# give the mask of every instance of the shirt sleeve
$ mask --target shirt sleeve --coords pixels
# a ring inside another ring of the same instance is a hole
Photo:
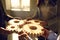
[[[57,40],[60,40],[60,34],[57,38]]]

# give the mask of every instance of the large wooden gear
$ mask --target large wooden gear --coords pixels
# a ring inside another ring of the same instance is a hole
[[[23,26],[23,28],[29,35],[36,36],[37,36],[41,35],[45,32],[41,30],[45,29],[39,25],[33,24],[27,24]]]

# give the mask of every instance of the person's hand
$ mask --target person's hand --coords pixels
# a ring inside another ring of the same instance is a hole
[[[11,33],[13,32],[2,27],[0,27],[0,34],[7,35]]]
[[[47,29],[42,30],[44,31],[44,34],[42,35],[44,38],[48,38],[49,32]]]
[[[23,32],[20,32],[19,36],[19,40],[32,40],[29,36],[25,31],[21,31]]]

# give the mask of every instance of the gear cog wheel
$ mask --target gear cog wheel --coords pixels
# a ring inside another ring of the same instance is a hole
[[[45,29],[39,25],[35,24],[28,24],[24,25],[23,29],[30,35],[37,36],[41,35],[45,32],[41,30]]]

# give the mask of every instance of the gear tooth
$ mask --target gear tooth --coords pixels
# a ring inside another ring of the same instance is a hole
[[[40,33],[39,33],[40,35],[42,34]]]
[[[34,34],[35,36],[37,35],[35,34]]]
[[[26,32],[28,35],[30,34]]]
[[[34,35],[33,34],[35,33],[32,33],[33,37]]]
[[[36,37],[38,34],[39,33],[36,33]]]
[[[42,35],[40,34],[39,32],[38,36]]]
[[[39,34],[40,33],[37,33],[37,37]]]
[[[28,34],[33,36],[37,36],[41,35],[41,31],[42,27],[38,24],[35,23],[41,23],[40,22],[39,20],[39,22],[37,21],[35,22],[35,20],[30,20],[28,21],[34,23],[32,24],[27,24],[26,26],[26,23],[24,27],[23,27],[25,30],[26,31],[28,32]],[[31,28],[29,27],[32,26],[34,28]],[[35,26],[37,28],[34,29]],[[29,30],[28,31],[28,29],[29,29]],[[33,30],[35,31],[32,31]],[[27,30],[26,29],[27,28]]]
[[[34,35],[37,36],[37,34]]]
[[[25,33],[30,34],[28,32]]]
[[[33,37],[35,37],[35,34],[34,36],[35,33],[33,33]]]
[[[31,37],[31,33],[27,33],[30,35]]]
[[[31,33],[32,32],[28,33],[31,34]]]
[[[33,36],[33,33],[31,33],[31,36]]]
[[[35,33],[33,33],[33,36],[35,36]]]
[[[35,35],[38,36],[38,33]]]

